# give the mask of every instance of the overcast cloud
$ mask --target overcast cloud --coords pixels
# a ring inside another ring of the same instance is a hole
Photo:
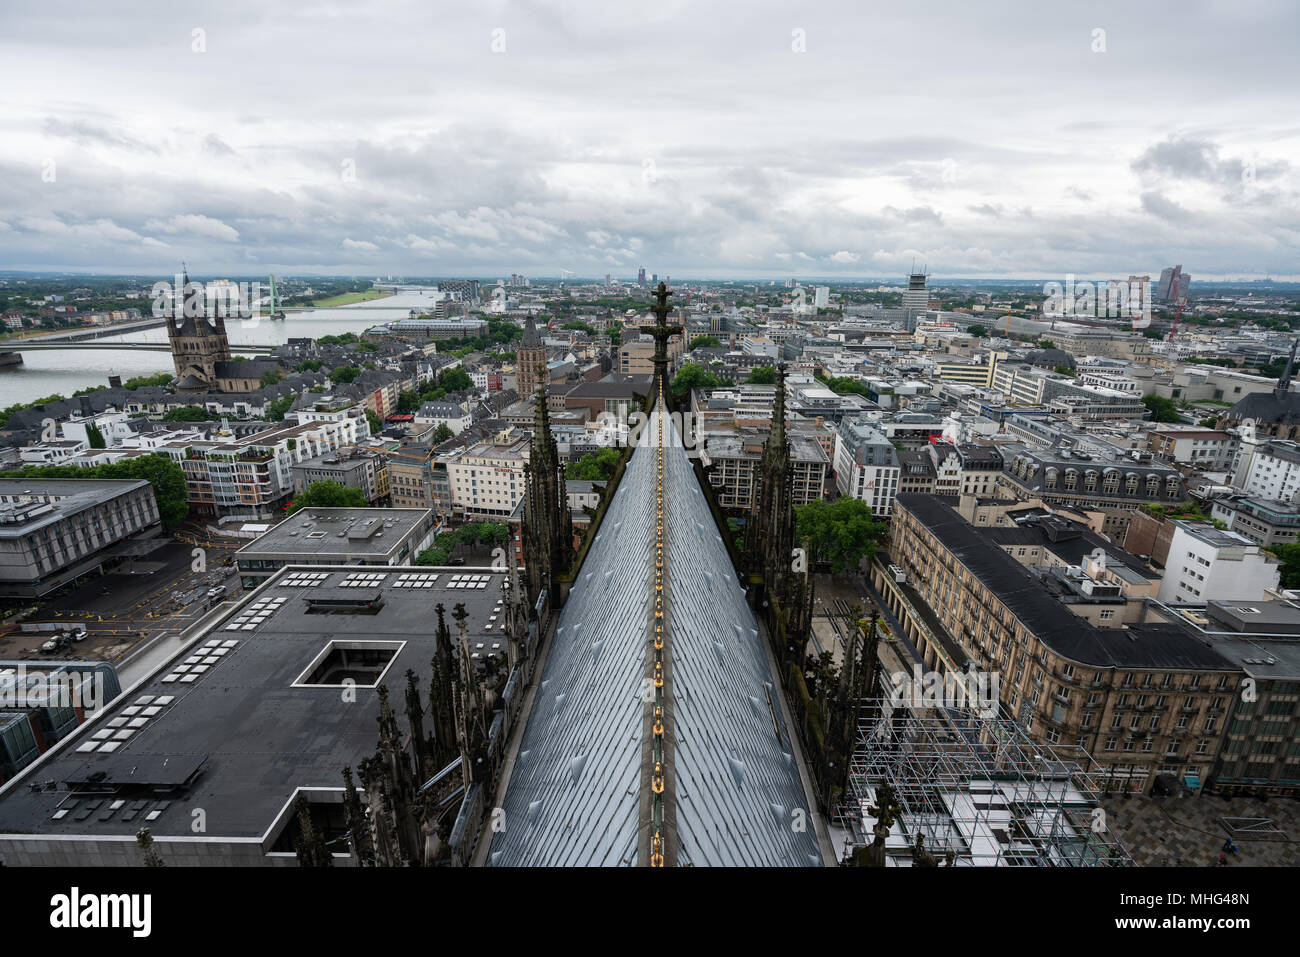
[[[637,267],[678,276],[900,277],[914,260],[939,276],[1127,276],[1179,262],[1196,276],[1300,278],[1299,7],[1247,0],[1124,3],[814,2],[404,2],[27,2],[0,4],[0,268],[170,272],[184,259],[200,274],[278,272],[437,275],[634,275]]]

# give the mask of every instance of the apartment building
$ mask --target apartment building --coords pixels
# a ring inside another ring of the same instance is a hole
[[[738,431],[711,431],[703,433],[700,456],[721,508],[729,510],[748,511],[754,506],[757,490],[757,474],[767,433],[756,430]],[[797,507],[822,498],[830,462],[819,442],[805,436],[790,435],[791,471],[789,479],[793,505]]]
[[[901,467],[897,452],[890,441],[865,418],[846,418],[841,421],[837,434],[834,460],[834,477],[840,494],[865,500],[877,516],[889,516],[899,486]]]
[[[1236,691],[1240,670],[1148,599],[1152,582],[1142,563],[1074,522],[1072,530],[1052,526],[981,529],[968,523],[940,497],[908,495],[895,501],[889,556],[899,573],[878,562],[873,565],[873,579],[930,670],[961,675],[971,668],[999,675],[999,705],[1037,741],[1081,746],[1095,757],[1112,786],[1144,793],[1161,773],[1201,784],[1223,738],[1222,709]],[[1035,547],[1056,557],[1053,562],[1014,552]]]
[[[1238,440],[1234,435],[1225,431],[1195,428],[1190,426],[1161,425],[1148,427],[1146,447],[1156,454],[1161,460],[1194,467],[1203,471],[1224,471],[1231,468],[1236,455]]]
[[[1287,502],[1300,501],[1300,443],[1289,440],[1271,440],[1254,449],[1246,468],[1242,491],[1249,495]],[[1243,442],[1243,456],[1247,453]]]
[[[1173,520],[1174,532],[1165,563],[1165,576],[1159,594],[1160,600],[1167,603],[1203,603],[1209,601],[1253,601],[1262,599],[1266,591],[1278,587],[1281,566],[1276,558],[1240,534],[1220,529],[1206,522]]]
[[[506,429],[489,441],[466,448],[458,455],[447,459],[447,471],[453,507],[468,520],[502,520],[509,517],[521,501],[526,489],[526,466],[529,458],[530,438],[517,436],[512,429]]]
[[[1244,692],[1212,703],[1211,714],[1223,714],[1226,732],[1205,787],[1211,793],[1292,796],[1300,796],[1300,608],[1290,599],[1255,602],[1208,602],[1204,617],[1194,623],[1217,652],[1236,665],[1250,682],[1248,695]]]
[[[1300,540],[1300,505],[1246,495],[1236,494],[1213,500],[1211,510],[1211,517],[1226,523],[1228,529],[1262,546],[1293,544]]]
[[[244,516],[261,519],[272,517],[286,506],[295,489],[293,466],[355,444],[358,440],[357,419],[346,416],[269,429],[243,439],[234,438],[233,433],[217,433],[216,439],[192,442],[174,442],[159,446],[157,452],[174,459],[185,472],[188,502],[193,514],[206,517]]]
[[[306,460],[292,466],[295,496],[302,493],[315,481],[330,481],[346,487],[360,490],[371,504],[386,500],[391,492],[386,458],[381,452],[366,450],[354,450],[345,448],[336,452]]]
[[[1187,496],[1183,475],[1174,469],[1154,460],[1150,453],[1130,453],[1127,457],[1099,452],[1065,448],[1039,449],[1013,444],[1001,447],[1004,465],[996,484],[998,497],[1022,499],[1040,499],[1049,504],[1061,504],[1088,511],[1100,511],[1107,515],[1103,533],[1115,540],[1122,542],[1132,513],[1144,505],[1179,503]]]
[[[388,455],[388,471],[391,503],[393,508],[413,508],[432,509],[440,519],[451,514],[451,502],[449,493],[440,501],[435,498],[433,475],[435,466],[433,446],[425,444],[412,444],[404,446]]]

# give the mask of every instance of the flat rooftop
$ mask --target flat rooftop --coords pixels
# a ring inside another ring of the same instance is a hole
[[[20,479],[0,479],[0,538],[21,538],[78,512],[103,504],[138,488],[151,486],[146,480],[72,479]]]
[[[428,509],[404,508],[307,508],[297,511],[257,539],[236,551],[236,559],[254,559],[262,557],[329,555],[343,554],[381,557],[396,549],[413,530],[431,522],[432,512]]]
[[[452,611],[461,602],[468,613],[466,635],[480,658],[506,654],[502,586],[506,573],[483,568],[293,566],[282,570],[191,639],[175,656],[133,687],[0,790],[0,839],[71,836],[132,837],[146,822],[156,836],[191,837],[192,810],[205,810],[208,839],[265,840],[298,788],[342,788],[341,770],[374,753],[377,743],[378,695],[370,677],[357,677],[350,702],[342,684],[320,673],[332,643],[346,642],[391,657],[378,680],[388,687],[391,707],[401,711],[407,669],[414,670],[427,699],[436,632],[435,605],[443,604],[454,644],[459,638]],[[56,782],[52,790],[31,791],[27,781]]]

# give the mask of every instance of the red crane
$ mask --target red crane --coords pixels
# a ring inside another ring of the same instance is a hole
[[[1168,341],[1172,341],[1178,329],[1180,319],[1187,301],[1186,297],[1180,297],[1177,302],[1176,314],[1169,333],[1167,337]]]

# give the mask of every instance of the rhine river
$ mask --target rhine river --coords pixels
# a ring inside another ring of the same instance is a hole
[[[110,375],[121,375],[124,381],[132,377],[174,371],[169,353],[124,349],[120,351],[71,349],[26,352],[23,365],[0,368],[0,409],[55,394],[69,396],[78,389],[107,384]],[[386,298],[365,303],[288,313],[284,321],[272,321],[264,317],[250,320],[228,319],[227,330],[234,354],[239,354],[238,344],[261,345],[285,344],[288,339],[359,333],[373,326],[406,317],[413,308],[430,308],[438,294],[431,288],[401,292]],[[101,343],[120,341],[166,343],[167,332],[161,327],[95,340]],[[6,348],[21,352],[21,346],[15,344]]]

